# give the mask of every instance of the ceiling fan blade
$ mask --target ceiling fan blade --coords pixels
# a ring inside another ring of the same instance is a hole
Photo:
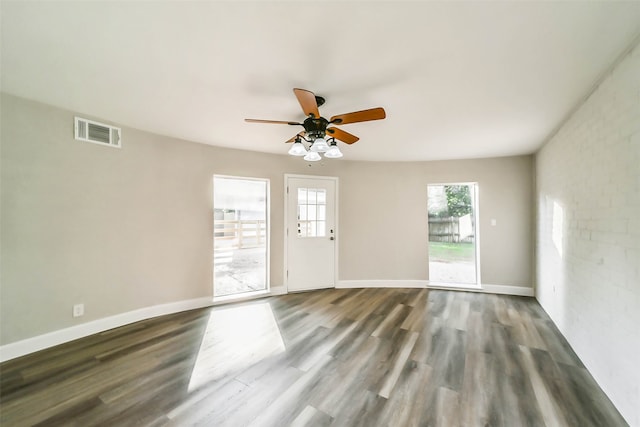
[[[384,119],[386,116],[385,110],[381,107],[371,109],[348,113],[335,116],[331,117],[329,123],[341,124],[345,124],[368,121]]]
[[[317,103],[316,98],[314,93],[304,89],[294,88],[293,91],[299,102],[305,115],[306,116],[313,115],[314,118],[319,118],[320,116]]]
[[[252,119],[245,119],[245,122],[254,123],[261,123],[278,124],[299,125],[301,125],[301,123],[288,121],[278,121],[272,120]]]
[[[305,132],[303,131],[301,132],[300,132],[288,140],[284,142],[286,143],[290,143],[293,142],[299,137],[303,137]]]
[[[358,141],[359,137],[356,136],[338,128],[332,127],[326,129],[326,133],[332,137],[348,144],[352,144]]]

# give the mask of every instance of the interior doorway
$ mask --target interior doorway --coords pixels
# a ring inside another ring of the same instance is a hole
[[[269,181],[265,179],[232,177],[215,175],[214,180],[214,245],[213,276],[214,298],[228,297],[265,291],[269,290],[268,273],[269,223]]]
[[[477,228],[477,198],[478,188],[477,183],[454,183],[450,184],[428,184],[429,254],[429,279],[431,283],[448,285],[479,286],[479,267]]]

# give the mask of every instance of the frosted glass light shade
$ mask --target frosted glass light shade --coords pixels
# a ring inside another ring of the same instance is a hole
[[[321,160],[321,157],[319,153],[311,151],[309,151],[303,158],[304,160],[312,162]]]
[[[294,142],[292,146],[288,152],[288,154],[289,154],[293,156],[304,156],[307,154],[307,150],[301,142]]]
[[[325,152],[324,157],[329,158],[339,158],[343,157],[343,153],[339,150],[338,146],[334,144],[331,145],[329,149]]]
[[[317,138],[312,145],[310,149],[312,151],[317,153],[320,152],[324,153],[325,152],[330,149],[326,141],[322,138]]]

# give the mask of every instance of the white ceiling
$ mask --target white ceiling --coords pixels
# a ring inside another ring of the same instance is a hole
[[[1,91],[65,108],[110,122],[206,144],[285,154],[287,146],[282,143],[303,128],[293,126],[244,123],[243,118],[303,121],[304,117],[291,89],[295,87],[308,89],[328,100],[319,110],[324,117],[379,106],[386,108],[387,120],[341,126],[362,139],[352,146],[341,145],[346,158],[364,160],[429,160],[502,156],[531,153],[537,150],[640,32],[640,2],[276,2],[1,2],[2,45]]]

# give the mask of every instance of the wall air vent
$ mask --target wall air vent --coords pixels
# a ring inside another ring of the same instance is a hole
[[[107,146],[121,148],[121,129],[116,127],[82,118],[75,117],[75,139],[83,141]]]

